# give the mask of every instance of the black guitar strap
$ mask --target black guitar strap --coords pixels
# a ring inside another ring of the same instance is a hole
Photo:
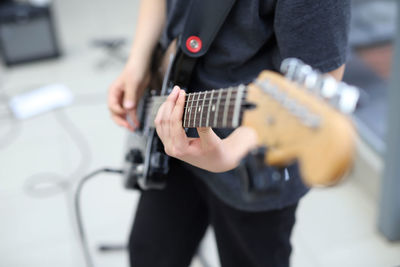
[[[184,29],[179,39],[178,45],[180,49],[176,57],[174,65],[179,66],[172,71],[170,79],[175,84],[181,86],[181,88],[187,88],[190,81],[193,70],[199,57],[205,55],[225,21],[235,2],[235,0],[192,0],[188,15],[185,24]]]
[[[185,54],[191,57],[199,57],[204,55],[208,50],[231,10],[236,0],[192,0],[190,10],[185,25],[181,38],[181,43],[180,45]]]

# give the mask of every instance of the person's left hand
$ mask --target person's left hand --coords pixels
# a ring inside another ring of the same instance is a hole
[[[251,149],[256,147],[257,143],[257,135],[253,129],[245,127],[239,127],[225,139],[221,139],[215,134],[211,128],[197,128],[198,133],[200,138],[188,138],[182,126],[182,121],[184,110],[185,92],[177,86],[175,86],[165,102],[160,106],[155,120],[156,130],[164,146],[166,154],[179,159],[197,167],[213,172],[224,172],[237,167],[240,161]]]

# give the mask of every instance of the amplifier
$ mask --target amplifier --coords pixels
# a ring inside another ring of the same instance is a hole
[[[61,53],[56,39],[55,30],[50,8],[49,6],[33,6],[28,4],[16,3],[0,4],[0,51],[4,62],[7,66],[39,60],[58,57]]]

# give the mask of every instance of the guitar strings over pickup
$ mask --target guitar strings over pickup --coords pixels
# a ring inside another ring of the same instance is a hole
[[[360,96],[360,92],[356,87],[347,85],[346,83],[337,81],[330,75],[320,73],[319,71],[313,69],[308,65],[304,63],[300,60],[295,58],[288,58],[283,61],[281,65],[281,71],[287,79],[300,85],[316,95],[325,99],[332,105],[343,113],[348,114],[352,113],[355,109]]]
[[[315,114],[306,107],[286,93],[282,90],[280,90],[273,84],[267,80],[256,80],[254,83],[265,93],[272,99],[278,103],[293,116],[297,118],[302,124],[312,129],[316,129],[320,126],[321,122],[321,117]]]

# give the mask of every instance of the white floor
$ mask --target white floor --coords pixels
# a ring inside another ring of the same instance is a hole
[[[115,60],[103,68],[98,67],[106,56],[103,51],[91,46],[93,39],[116,37],[131,39],[133,35],[137,8],[137,0],[112,1],[100,0],[59,0],[54,3],[64,56],[58,60],[32,64],[2,70],[3,91],[11,96],[51,83],[62,83],[67,85],[75,94],[75,103],[68,108],[19,122],[4,117],[4,108],[0,106],[0,267],[50,266],[83,267],[84,263],[72,223],[71,194],[71,182],[92,170],[105,166],[120,167],[122,163],[126,133],[111,122],[105,103],[107,87],[120,71],[123,65]],[[379,179],[379,163],[364,145],[360,145],[360,156],[353,176],[335,188],[314,190],[302,200],[298,213],[298,219],[293,236],[294,252],[292,259],[293,267],[392,267],[400,265],[400,244],[389,243],[377,231],[376,223]],[[120,176],[102,175],[86,185],[82,199],[85,223],[97,266],[128,266],[125,252],[99,254],[94,250],[98,244],[125,244],[138,196],[136,192],[124,190]],[[43,178],[42,172],[51,172],[52,182],[56,181],[58,186],[48,188],[48,194],[39,196],[29,189],[29,183]],[[212,266],[218,266],[216,249],[211,232],[202,246],[202,253]],[[76,130],[87,139],[76,144]],[[192,266],[203,266],[196,258]],[[69,127],[69,119],[75,125]],[[87,146],[86,152],[80,151]],[[78,174],[73,173],[79,167]]]

